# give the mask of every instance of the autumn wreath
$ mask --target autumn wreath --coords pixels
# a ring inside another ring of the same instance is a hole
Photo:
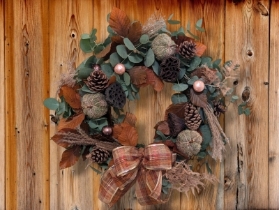
[[[131,22],[124,11],[115,7],[108,16],[108,36],[103,43],[96,43],[96,28],[89,34],[83,34],[80,41],[80,47],[84,52],[93,54],[75,69],[71,69],[62,76],[59,83],[58,94],[59,99],[49,98],[44,101],[44,105],[55,112],[51,119],[57,124],[57,133],[52,137],[53,141],[66,149],[63,153],[60,163],[60,169],[72,166],[82,156],[84,160],[89,160],[90,167],[97,172],[102,172],[102,178],[99,191],[99,198],[107,204],[112,205],[118,201],[132,185],[136,185],[136,195],[140,204],[145,205],[151,205],[166,202],[169,198],[172,188],[186,193],[204,185],[204,181],[215,181],[214,176],[209,173],[200,173],[195,171],[192,162],[201,161],[206,164],[210,172],[210,167],[206,160],[208,156],[220,161],[226,145],[229,141],[218,121],[218,116],[226,111],[226,103],[235,102],[239,98],[233,94],[238,80],[239,72],[238,65],[231,61],[227,62],[220,68],[220,59],[213,61],[211,57],[203,56],[207,46],[197,41],[198,37],[191,33],[189,23],[186,29],[180,27],[177,31],[171,32],[167,29],[167,24],[180,24],[180,21],[172,20],[172,14],[166,21],[161,15],[154,15],[149,18],[146,24],[142,26],[138,21]],[[146,146],[138,144],[138,136],[136,128],[136,117],[131,113],[124,114],[123,108],[128,100],[139,99],[139,89],[147,85],[151,85],[155,91],[162,91],[164,87],[164,82],[172,83],[176,93],[171,96],[172,103],[166,110],[162,120],[155,125],[155,132],[154,143]],[[239,113],[249,114],[249,109],[242,102],[239,106]],[[205,31],[202,27],[202,20],[198,20],[194,27],[199,31]],[[96,168],[91,163],[99,163],[100,169]]]

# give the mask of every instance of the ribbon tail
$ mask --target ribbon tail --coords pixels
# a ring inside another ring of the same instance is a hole
[[[125,176],[121,176],[117,177],[115,167],[112,166],[105,172],[101,179],[100,187],[99,190],[99,194],[98,196],[101,201],[108,204],[110,207],[114,205],[131,187],[135,182],[136,181],[137,173],[137,169],[131,171],[127,174]]]
[[[136,186],[136,194],[138,201],[141,205],[152,205],[159,204],[167,202],[170,196],[169,192],[167,196],[161,194],[162,186],[162,171],[154,171],[150,170],[142,169],[137,179]]]

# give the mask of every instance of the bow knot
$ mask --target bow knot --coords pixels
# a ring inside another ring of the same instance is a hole
[[[151,205],[166,202],[170,196],[169,194],[165,196],[161,193],[162,183],[162,178],[163,176],[162,171],[171,169],[172,165],[172,154],[168,147],[163,144],[150,144],[145,149],[141,148],[139,149],[129,146],[125,146],[119,147],[113,150],[113,155],[114,165],[107,170],[102,177],[99,192],[99,198],[110,206],[114,204],[129,190],[134,183],[136,183],[136,195],[140,204],[143,205]]]

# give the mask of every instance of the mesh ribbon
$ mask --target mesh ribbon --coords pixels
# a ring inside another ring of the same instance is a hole
[[[119,147],[113,150],[113,155],[114,165],[107,170],[102,177],[99,192],[99,199],[111,206],[117,202],[131,187],[136,182],[136,194],[138,201],[141,205],[151,205],[163,203],[169,199],[170,193],[166,196],[161,193],[162,185],[162,171],[171,169],[172,165],[172,154],[168,147],[163,144],[152,144],[143,149],[136,149],[135,147],[127,146]]]

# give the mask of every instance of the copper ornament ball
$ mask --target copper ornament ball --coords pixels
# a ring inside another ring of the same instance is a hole
[[[112,134],[112,128],[109,126],[104,126],[102,129],[102,133],[107,136]]]
[[[119,63],[114,67],[114,72],[119,75],[121,75],[125,73],[125,66],[123,64]]]
[[[193,85],[193,89],[197,92],[202,92],[204,90],[205,86],[204,82],[199,80],[195,81]]]

